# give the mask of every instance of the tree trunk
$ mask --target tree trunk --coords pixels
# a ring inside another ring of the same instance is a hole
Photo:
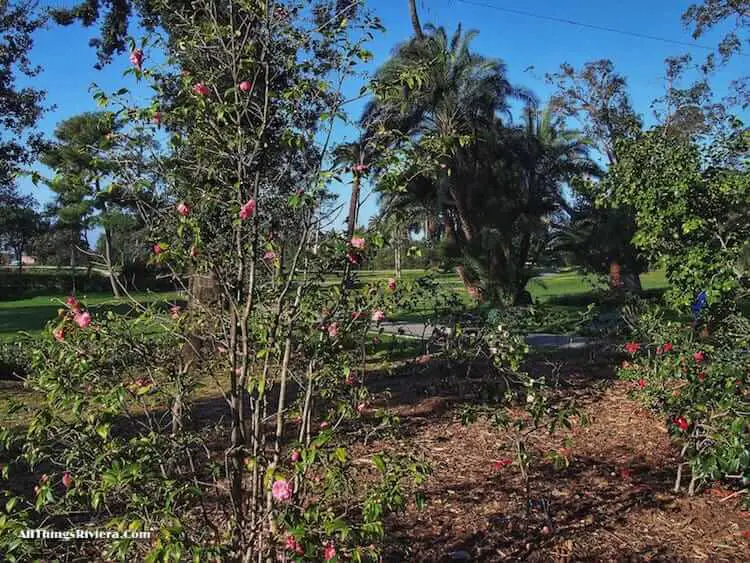
[[[113,267],[111,257],[111,232],[106,228],[104,229],[105,241],[105,259],[114,298],[120,298],[121,294],[120,293],[119,284],[116,278],[116,274]]]
[[[353,179],[349,210],[347,231],[347,239],[351,239],[354,233],[356,226],[359,203],[359,196],[360,192],[361,178],[359,174],[355,172]]]
[[[416,0],[408,0],[409,11],[410,15],[411,22],[415,35],[418,40],[424,39],[424,35],[421,26],[417,10],[416,4]]]

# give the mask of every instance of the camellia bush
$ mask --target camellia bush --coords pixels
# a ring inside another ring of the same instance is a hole
[[[344,112],[343,83],[369,55],[362,43],[380,25],[356,3],[303,2],[292,3],[245,0],[226,4],[204,1],[162,10],[165,35],[132,44],[127,75],[151,87],[156,95],[149,107],[133,107],[128,90],[95,93],[99,104],[131,121],[124,135],[167,135],[167,149],[151,155],[154,195],[140,208],[151,235],[151,261],[171,274],[186,303],[144,312],[137,304],[131,315],[100,318],[71,297],[37,351],[27,385],[45,399],[22,432],[3,430],[3,476],[11,484],[0,520],[0,550],[8,560],[69,557],[159,560],[377,560],[385,515],[406,505],[410,487],[421,484],[429,470],[419,459],[376,453],[364,460],[351,457],[347,431],[376,417],[363,382],[367,370],[362,345],[409,292],[392,281],[358,285],[353,271],[380,242],[366,233],[320,240],[317,231],[331,219],[322,210],[327,183],[337,172],[326,167],[333,124]],[[17,533],[23,528],[77,528],[152,532],[148,542],[130,538],[78,543],[24,542]],[[202,402],[217,391],[226,423],[202,429]],[[168,56],[163,65],[154,64],[157,45]],[[33,476],[35,482],[19,487],[22,474]]]
[[[750,481],[750,348],[750,322],[739,314],[725,319],[720,330],[709,337],[702,337],[690,324],[666,320],[663,311],[657,307],[642,312],[633,321],[633,339],[624,346],[629,357],[620,367],[620,376],[633,384],[633,393],[648,406],[664,414],[670,434],[680,446],[682,460],[677,468],[675,491],[679,491],[685,477],[685,467],[689,466],[688,490],[691,495],[702,485],[715,480],[727,480],[746,486]]]

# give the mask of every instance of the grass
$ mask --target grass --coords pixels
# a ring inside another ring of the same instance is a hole
[[[570,271],[552,274],[532,279],[527,287],[535,302],[542,304],[557,305],[564,307],[579,307],[593,296],[594,291],[605,288],[602,280]],[[62,296],[56,295],[0,302],[0,340],[13,338],[19,331],[35,334],[40,332],[48,321],[54,318],[62,304]],[[108,311],[127,312],[131,306],[127,299],[115,299],[108,293],[94,293],[87,295],[80,295],[81,299],[94,314]],[[468,301],[461,282],[455,273],[434,273],[434,277],[441,287],[454,290]],[[643,289],[652,291],[662,289],[667,285],[663,270],[641,275]],[[177,293],[140,293],[133,296],[141,303],[176,300]],[[393,276],[393,272],[384,270],[377,271],[363,271],[358,274],[363,283],[387,279]],[[407,320],[420,321],[428,310],[427,303],[425,309],[407,312],[396,316],[396,320]],[[425,274],[424,270],[403,270],[402,279],[414,279]]]
[[[58,309],[64,306],[64,298],[57,296],[41,296],[13,301],[6,301],[0,302],[0,341],[12,339],[20,332],[27,332],[31,334],[39,334],[46,324],[57,316]],[[128,298],[114,299],[111,294],[103,293],[94,293],[86,295],[79,295],[79,299],[95,314],[110,311],[125,313],[132,309],[132,304]],[[178,293],[141,293],[131,295],[139,302],[143,304],[159,301],[168,301],[177,299]]]

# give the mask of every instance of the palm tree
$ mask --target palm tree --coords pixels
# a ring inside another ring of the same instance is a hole
[[[396,199],[414,200],[414,207],[429,211],[433,224],[439,223],[447,239],[453,242],[460,254],[464,247],[471,246],[481,231],[483,222],[488,219],[485,206],[498,184],[492,164],[494,147],[502,149],[502,144],[493,144],[503,126],[503,118],[509,116],[509,99],[513,97],[533,102],[533,95],[524,89],[513,87],[507,79],[505,66],[500,60],[486,58],[471,51],[470,44],[476,32],[464,33],[460,26],[451,37],[441,28],[426,26],[427,33],[422,40],[413,40],[399,47],[394,57],[377,72],[375,79],[377,99],[366,108],[362,122],[368,131],[381,133],[394,148],[412,145],[411,164],[404,173],[405,195]],[[477,280],[466,269],[464,263],[458,262],[457,270],[467,286],[474,286]]]
[[[370,168],[373,157],[373,151],[366,138],[362,137],[359,142],[351,142],[338,145],[334,151],[334,165],[340,166],[344,166],[352,173],[352,185],[349,208],[347,219],[347,239],[351,239],[356,228],[359,210],[359,204],[362,180],[367,174]]]

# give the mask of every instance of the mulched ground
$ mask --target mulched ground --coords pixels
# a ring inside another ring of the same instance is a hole
[[[664,423],[628,397],[628,385],[612,379],[611,360],[580,357],[556,362],[536,362],[529,369],[559,376],[559,394],[566,397],[575,396],[591,423],[532,440],[535,458],[531,480],[531,507],[529,513],[520,472],[515,464],[499,470],[492,466],[494,460],[514,457],[508,434],[484,421],[463,425],[458,418],[460,406],[477,398],[466,385],[464,373],[449,374],[445,365],[421,368],[421,373],[373,384],[376,391],[389,387],[391,393],[383,403],[400,416],[402,433],[398,437],[370,445],[371,451],[381,449],[424,456],[434,470],[425,487],[427,505],[422,511],[413,506],[388,521],[386,561],[750,561],[750,512],[742,512],[741,496],[715,486],[693,497],[672,493],[676,472],[677,446],[671,442]],[[560,451],[569,461],[568,467],[557,468],[543,456],[549,451]]]

